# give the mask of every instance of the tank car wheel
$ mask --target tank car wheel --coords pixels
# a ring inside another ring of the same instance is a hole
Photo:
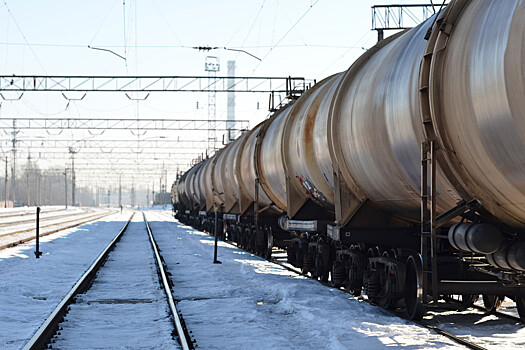
[[[385,266],[382,277],[385,279],[381,281],[382,289],[380,304],[385,309],[391,310],[395,309],[398,305],[399,297],[396,292],[397,290],[398,273],[397,269],[390,270]]]
[[[242,239],[242,248],[245,250],[249,250],[249,245],[250,233],[250,229],[246,228],[244,231],[244,233]]]
[[[479,295],[475,294],[462,294],[461,297],[460,306],[466,308],[472,307],[475,302],[479,299]]]
[[[236,228],[236,243],[239,244],[242,242],[243,232],[242,227],[238,226]]]
[[[296,266],[297,262],[296,261],[297,248],[291,242],[290,246],[288,246],[286,250],[287,252],[287,262],[292,265],[295,266]]]
[[[302,248],[300,244],[297,248],[296,246],[295,254],[296,252],[295,258],[296,264],[295,266],[302,269],[304,260],[305,253],[303,247]]]
[[[523,296],[516,296],[515,299],[516,305],[518,312],[518,314],[523,323],[524,321],[525,323],[525,297]]]
[[[315,265],[313,268],[314,272],[312,274],[319,278],[323,282],[328,282],[329,277],[331,268],[330,261],[330,246],[321,239],[318,239],[317,243],[315,247]]]
[[[415,320],[420,320],[423,316],[425,312],[423,301],[423,275],[422,260],[420,254],[413,254],[408,257],[406,267],[405,294],[404,298],[407,312],[409,318]]]
[[[482,295],[484,307],[489,313],[495,312],[500,306],[504,298],[498,295],[494,295],[484,294]]]
[[[303,274],[308,274],[306,273],[311,272],[313,278],[315,279],[319,276],[316,273],[315,269],[316,261],[316,255],[315,251],[312,251],[308,245],[306,252],[304,252],[303,257],[303,261],[302,265],[301,270]]]
[[[364,284],[365,273],[366,267],[366,256],[363,254],[358,254],[350,259],[350,265],[348,271],[348,283],[347,287],[352,295],[357,296],[361,295]],[[358,248],[352,247],[351,250],[355,250]]]
[[[375,257],[379,256],[379,247],[372,247],[367,250],[365,263],[365,267],[363,277],[363,285],[365,294],[370,298],[370,294],[374,294],[378,280],[370,270],[370,264],[367,258]],[[369,290],[372,289],[372,291]]]
[[[347,281],[347,274],[345,262],[335,259],[332,265],[331,276],[331,281],[334,286],[334,287],[339,288],[344,286]]]
[[[256,253],[256,239],[255,234],[251,229],[249,232],[248,247],[248,251],[252,253]]]
[[[273,240],[273,231],[271,227],[267,227],[269,228],[266,228],[266,232],[267,244],[265,257],[267,260],[271,260],[272,256]]]

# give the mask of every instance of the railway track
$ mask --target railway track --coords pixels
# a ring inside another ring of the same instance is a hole
[[[150,344],[151,341],[156,342],[160,337],[158,333],[163,333],[166,342],[160,348],[172,348],[193,349],[193,345],[176,308],[165,268],[152,232],[144,214],[142,214],[145,229],[139,222],[133,221],[133,213],[120,231],[57,306],[25,346],[24,349],[40,349],[48,347],[71,348],[90,347],[89,341],[100,342],[109,347],[122,347],[117,336],[114,340],[108,332],[123,334],[126,342],[132,347],[159,348],[158,343]],[[143,315],[157,315],[151,322],[156,326],[148,328]],[[166,306],[161,300],[165,298],[169,306],[170,315],[165,314]],[[160,283],[156,283],[156,278],[151,278],[151,273],[158,274]],[[148,241],[153,251],[143,250]],[[178,345],[172,340],[171,335],[178,340]],[[130,338],[140,342],[130,344]],[[159,330],[167,330],[165,334]],[[169,324],[172,317],[173,325]],[[163,293],[159,290],[162,285]]]
[[[423,321],[417,321],[411,320],[403,313],[399,311],[382,309],[392,315],[417,324],[430,330],[446,337],[461,345],[468,347],[469,349],[478,350],[486,350],[486,348],[467,340],[457,336],[440,328]],[[315,278],[308,274],[303,273],[300,269],[296,268],[285,262],[280,261],[276,258],[272,258],[270,261],[276,264],[302,276],[311,279],[315,280],[325,286],[331,288],[335,288],[330,283],[321,281]],[[343,288],[337,288],[346,294],[354,296],[349,291]],[[226,242],[240,249],[242,249],[236,243]],[[362,300],[369,302],[367,298],[361,295]],[[276,250],[285,254],[287,253],[283,250]]]
[[[115,213],[118,211],[107,211],[109,212],[99,213],[71,220],[55,223],[40,227],[40,237],[44,237],[51,234],[72,228],[94,221],[95,221]],[[30,241],[35,239],[34,235],[28,236],[14,239],[14,240],[4,244],[0,245],[0,250],[16,246]],[[19,234],[30,233],[35,231],[35,227],[32,228],[24,229],[6,233],[0,234],[0,238],[12,236]],[[61,226],[55,229],[45,230],[47,228],[59,226],[64,224],[67,226]]]
[[[22,216],[35,215],[35,212],[36,208],[33,210],[25,210],[9,211],[4,213],[0,213],[0,219],[8,218],[13,217],[18,217]],[[64,211],[66,210],[65,207],[57,208],[47,208],[43,207],[45,208],[41,208],[41,214],[46,213]]]
[[[426,320],[416,321],[409,319],[402,310],[392,310],[380,309],[396,317],[402,318],[408,322],[417,324],[436,333],[446,337],[458,344],[474,350],[486,350],[485,347],[472,341],[452,333],[437,326]],[[274,257],[269,261],[278,265],[290,271],[307,278],[312,279],[329,288],[334,288],[331,283],[323,282],[314,278],[309,274],[305,274],[299,269],[291,265],[286,262],[286,251],[274,248],[274,253],[281,254],[281,257]],[[522,323],[522,321],[517,317],[497,311],[495,312],[491,313],[503,319],[504,318]],[[237,248],[245,250],[234,242],[226,241],[223,242]],[[349,291],[343,288],[337,288],[345,293],[354,297]],[[365,296],[359,296],[362,300],[369,302]],[[485,311],[481,306],[474,305],[475,308]]]
[[[58,215],[42,217],[41,215],[40,220],[40,222],[48,221],[67,217],[72,217],[84,215],[88,213],[93,211],[85,208],[84,211]],[[0,227],[5,227],[21,225],[27,224],[34,223],[36,218],[36,214],[34,212],[31,219],[27,219],[18,221],[2,222],[0,222]],[[4,236],[6,234],[0,234],[0,237]]]

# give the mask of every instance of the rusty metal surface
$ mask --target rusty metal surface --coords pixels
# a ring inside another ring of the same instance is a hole
[[[206,194],[204,178],[204,170],[210,159],[207,159],[203,160],[202,165],[198,170],[196,175],[196,179],[194,183],[198,198],[199,204],[197,209],[202,210],[206,208]]]
[[[320,205],[329,210],[333,210],[334,198],[333,167],[328,148],[327,129],[329,106],[343,73],[325,79],[312,88],[299,100],[295,103],[285,128],[285,132],[282,142],[282,146],[286,172],[291,184],[296,185],[296,192],[304,198],[310,198]]]
[[[189,203],[188,199],[185,194],[184,189],[184,182],[187,175],[187,171],[178,179],[176,183],[176,187],[175,191],[177,192],[177,197],[178,199],[184,206],[189,207]]]
[[[233,197],[231,192],[227,186],[228,180],[226,176],[226,172],[227,162],[230,152],[231,153],[233,144],[230,143],[223,148],[221,153],[216,156],[216,164],[214,170],[215,189],[216,191],[215,195],[218,203],[225,207],[220,211],[224,211],[227,202],[231,202]]]
[[[284,108],[249,132],[238,144],[238,152],[217,154],[211,163],[224,158],[224,174],[215,177],[213,164],[202,167],[207,199],[211,190],[228,191],[234,201],[252,203],[255,196],[255,179],[259,178],[261,185],[259,206],[275,204],[275,210],[288,210],[287,185],[311,197],[328,208],[336,204],[350,210],[336,214],[336,220],[348,218],[367,199],[393,215],[419,222],[421,205],[421,144],[429,137],[437,146],[437,215],[454,207],[458,201],[475,199],[493,216],[512,226],[525,228],[525,76],[524,72],[525,62],[525,5],[520,1],[482,1],[454,0],[443,13],[444,19],[437,22],[429,42],[424,38],[434,18],[413,29],[387,38],[360,57],[349,70],[324,81],[292,105]],[[181,178],[177,193],[184,203],[189,189],[183,186],[190,178]],[[224,198],[214,192],[215,202],[224,202]],[[224,178],[219,185],[212,184],[220,177]],[[247,205],[241,205],[240,211],[246,210]]]
[[[184,194],[187,196],[189,205],[188,207],[192,209],[197,209],[199,206],[199,200],[198,195],[196,191],[196,185],[195,183],[197,171],[202,167],[203,163],[201,162],[192,167],[189,171],[184,182]]]
[[[202,181],[200,185],[202,189],[201,191],[205,193],[206,211],[213,211],[214,202],[213,187],[211,175],[212,171],[212,167],[214,166],[214,161],[211,157],[202,168],[202,175],[201,177]]]
[[[282,147],[284,127],[285,123],[291,112],[293,105],[291,105],[277,112],[275,116],[268,120],[265,132],[260,146],[259,171],[259,179],[266,195],[271,199],[273,203],[283,211],[287,211],[286,184],[286,179],[283,161]]]
[[[234,173],[235,173],[235,163],[234,161],[237,157],[237,155],[240,150],[240,146],[245,136],[245,134],[234,141],[227,145],[221,157],[217,159],[216,172],[217,180],[217,190],[224,193],[224,212],[230,212],[233,207],[239,202],[240,198],[239,194],[240,192],[240,186]]]
[[[240,156],[239,163],[239,170],[238,175],[243,191],[252,202],[255,198],[255,180],[257,176],[255,169],[255,162],[254,157],[255,151],[255,147],[257,140],[257,135],[265,123],[261,123],[249,132]],[[264,191],[259,191],[259,200],[262,205],[266,206],[272,203]]]
[[[333,145],[340,147],[341,160],[337,166],[344,168],[343,175],[350,174],[349,184],[353,182],[363,193],[355,196],[359,198],[365,196],[383,208],[399,216],[415,221],[419,220],[420,210],[420,181],[421,165],[420,148],[425,136],[420,115],[418,76],[419,65],[426,48],[425,34],[432,21],[428,21],[423,24],[382,45],[363,62],[357,71],[346,77],[339,87],[337,105],[332,108],[332,113],[338,113],[338,123],[332,126]],[[438,211],[441,212],[453,206],[460,198],[438,168]]]

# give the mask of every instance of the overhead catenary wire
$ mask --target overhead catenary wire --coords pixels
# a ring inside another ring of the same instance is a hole
[[[259,63],[257,65],[252,72],[253,73],[257,70],[263,60],[271,53],[274,48],[278,46],[297,25],[311,10],[320,0],[316,0],[315,2],[311,4],[308,8],[298,19],[288,30],[267,52],[263,57]]]
[[[112,4],[109,10],[104,17],[96,31],[91,40],[88,46],[88,48],[93,42],[100,31],[102,27],[106,21],[110,13],[111,13],[117,2],[121,1],[119,0],[115,0]]]
[[[280,1],[279,0],[275,0],[277,1],[277,9],[280,9],[290,24],[292,24],[293,23],[291,19],[288,15],[284,8],[281,5]],[[306,45],[306,43],[304,39],[299,31],[296,32],[296,33],[300,40]],[[272,37],[272,41],[273,43],[273,39]],[[309,5],[312,6],[312,5],[313,4]]]
[[[352,46],[340,45],[314,44],[305,43],[303,44],[288,44],[275,46],[273,45],[250,45],[246,46],[242,45],[238,46],[225,46],[229,48],[242,49],[275,48],[310,47],[343,49],[356,48]],[[193,49],[197,46],[177,45],[128,45],[125,47],[130,48],[159,49]],[[82,44],[70,44],[48,43],[32,43],[29,45],[40,47],[53,47],[76,48],[86,49],[86,45]],[[27,46],[27,43],[13,42],[9,42],[0,42],[0,45],[9,46]],[[105,49],[112,48],[123,48],[125,45],[115,45],[100,45],[96,47]],[[216,48],[222,48],[222,46],[216,46]]]
[[[166,18],[163,12],[158,5],[155,0],[151,0],[151,1],[166,24],[171,31],[174,36],[177,40],[179,42],[180,46],[183,46],[183,44],[180,38],[177,34],[176,32],[170,24],[170,23]]]
[[[25,35],[9,7],[6,0],[2,0],[6,8],[9,15],[13,20],[22,37],[27,45],[30,49],[36,60],[45,73],[47,74],[47,72],[45,68],[36,53],[27,39]]]

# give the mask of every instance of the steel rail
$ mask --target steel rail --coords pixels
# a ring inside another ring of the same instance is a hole
[[[439,328],[421,321],[412,320],[407,316],[401,313],[394,310],[389,310],[382,308],[380,309],[392,315],[398,317],[426,328],[433,331],[438,334],[442,335],[452,340],[457,343],[465,346],[471,349],[476,350],[487,350],[487,349]],[[323,285],[331,288],[335,288],[347,294],[352,295],[349,290],[334,287],[330,283],[321,281],[316,279],[309,275],[304,273],[296,268],[288,266],[285,264],[276,260],[274,257],[270,261],[293,272],[297,273],[302,276],[316,281]],[[362,298],[370,304],[368,298]]]
[[[70,218],[74,216],[82,216],[75,219],[71,220],[54,223],[49,224],[45,226],[41,226],[40,228],[47,228],[53,226],[64,224],[66,224],[87,218],[95,217],[100,214],[97,214],[89,215],[93,213],[77,213],[73,215],[65,215],[60,217],[66,218]],[[0,234],[0,237],[12,236],[13,235],[21,233],[30,232],[34,230],[35,228],[33,227],[31,228],[18,230],[18,231],[4,233]],[[19,223],[14,223],[10,225],[7,226],[17,226],[15,225]],[[30,220],[33,221],[35,220]]]
[[[81,212],[69,213],[65,215],[57,215],[44,217],[40,216],[40,222],[45,221],[47,221],[59,218],[66,217],[71,217],[88,214],[89,213],[93,213],[88,211],[85,211]],[[6,227],[20,225],[29,223],[33,223],[35,221],[35,217],[30,219],[26,219],[19,221],[0,222],[0,227]],[[7,233],[9,234],[0,234],[0,237],[3,237],[5,235],[9,235],[12,233]],[[28,214],[31,215],[36,216],[35,212]],[[45,212],[43,213],[49,213],[49,211]],[[22,216],[24,215],[19,215]]]
[[[87,289],[91,282],[95,277],[97,272],[103,264],[108,256],[122,236],[134,216],[134,212],[119,232],[89,268],[82,276],[69,292],[62,300],[23,348],[24,350],[35,349],[41,349],[45,348],[51,338],[54,334],[63,317],[67,312],[68,306],[73,302],[75,297]]]
[[[18,210],[20,211],[5,212],[7,213],[0,214],[0,219],[14,217],[16,216],[20,216],[35,215],[35,210],[30,210],[32,211],[26,210]],[[45,213],[62,211],[66,210],[63,207],[59,209],[57,208],[41,208],[41,214]]]
[[[41,237],[48,236],[48,235],[68,229],[72,228],[91,222],[95,221],[107,216],[117,213],[117,211],[111,211],[106,213],[93,215],[77,219],[64,222],[57,224],[53,224],[42,227],[44,228],[57,225],[70,223],[75,221],[75,223],[70,225],[53,230],[38,234]],[[24,238],[0,246],[0,250],[16,246],[30,241],[35,239],[35,236]],[[8,234],[4,234],[3,236],[8,236],[26,232],[30,232],[35,229],[28,229],[15,232],[12,232]],[[87,220],[77,221],[80,219],[85,219]]]
[[[142,212],[144,221],[146,225],[152,247],[153,248],[159,273],[161,277],[162,282],[164,289],[172,315],[176,330],[179,342],[183,350],[188,350],[193,348],[192,344],[188,340],[188,336],[184,329],[183,325],[176,307],[167,276],[166,271],[164,266],[155,240],[144,212]]]
[[[385,311],[394,316],[398,317],[426,328],[450,339],[457,343],[465,346],[471,349],[476,350],[487,350],[487,349],[476,344],[459,337],[453,334],[443,330],[437,327],[427,324],[422,321],[417,321],[409,319],[407,316],[395,311],[381,308],[381,310]],[[315,279],[310,275],[306,274],[294,267],[288,266],[286,264],[276,260],[275,258],[271,258],[273,259],[267,260],[280,266],[290,271],[298,274],[304,277],[314,280],[327,287],[331,288],[335,288],[347,294],[352,295],[348,290],[337,288],[326,282]],[[223,242],[239,249],[244,250],[236,244],[232,242],[227,241],[223,241]],[[368,299],[363,298],[363,300],[369,302]],[[285,252],[284,250],[281,252]]]
[[[499,311],[489,311],[483,307],[478,305],[472,305],[471,307],[478,310],[482,311],[486,314],[490,315],[491,314],[497,316],[501,318],[506,318],[520,323],[524,323],[524,322],[521,318]]]

